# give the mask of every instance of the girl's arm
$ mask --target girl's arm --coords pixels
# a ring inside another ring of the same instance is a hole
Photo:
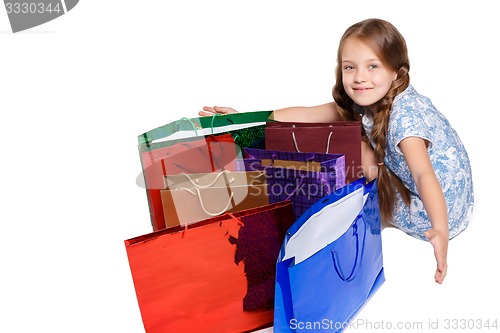
[[[336,103],[334,102],[308,107],[290,107],[274,110],[270,118],[279,121],[302,122],[331,122],[341,120],[340,115],[337,110]],[[238,112],[232,108],[215,106],[213,107],[205,106],[198,114],[201,116],[210,116],[216,113],[225,114]]]
[[[449,232],[447,210],[447,206],[441,186],[436,176],[428,155],[427,148],[427,141],[418,137],[407,137],[398,144],[404,156],[416,185],[420,197],[431,222],[432,228],[424,233],[433,246],[437,264],[435,279],[437,283],[441,284],[446,276],[447,268],[447,253],[449,236]]]
[[[325,123],[342,120],[335,102],[331,102],[325,104],[309,107],[291,107],[274,110],[270,118],[278,121],[301,122],[325,122]],[[378,173],[378,166],[372,146],[367,142],[361,141],[361,160],[363,173],[367,180],[370,181],[376,178]],[[229,107],[213,106],[215,107],[205,106],[198,114],[201,116],[212,116],[217,113],[220,114],[237,113],[237,111]]]
[[[330,122],[337,121],[341,120],[340,115],[337,110],[336,103],[334,102],[324,104],[315,106],[307,107],[291,107],[274,110],[270,118],[278,121],[301,122]]]

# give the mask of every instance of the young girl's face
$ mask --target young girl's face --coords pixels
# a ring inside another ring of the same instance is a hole
[[[363,42],[354,38],[346,40],[341,51],[342,65],[342,79],[344,88],[349,97],[358,105],[371,107],[372,111],[375,111],[374,105],[386,95],[390,88],[392,83],[397,77],[397,73],[393,70],[384,65],[374,52]]]

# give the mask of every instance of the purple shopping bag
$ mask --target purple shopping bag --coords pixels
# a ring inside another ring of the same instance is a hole
[[[251,148],[244,148],[244,160],[239,162],[239,168],[251,171],[259,170],[266,173],[266,179],[268,186],[269,203],[273,203],[288,200],[292,201],[295,217],[299,217],[313,204],[323,197],[346,185],[345,162],[345,155],[337,154],[291,152]]]

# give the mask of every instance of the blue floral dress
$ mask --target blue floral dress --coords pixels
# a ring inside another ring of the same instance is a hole
[[[458,135],[447,120],[434,106],[429,98],[421,95],[410,85],[405,91],[395,97],[389,118],[388,137],[384,162],[386,166],[398,176],[411,193],[411,206],[405,205],[400,194],[398,192],[394,210],[393,219],[390,223],[413,237],[425,240],[424,232],[431,228],[430,221],[419,196],[416,186],[404,157],[398,145],[404,139],[410,137],[421,137],[429,142],[428,153],[434,170],[443,190],[447,206],[450,239],[456,236],[466,228],[470,220],[474,203],[473,183],[470,162],[465,148]],[[364,112],[362,120],[363,126],[372,145],[371,132],[373,125],[373,116],[370,110]]]

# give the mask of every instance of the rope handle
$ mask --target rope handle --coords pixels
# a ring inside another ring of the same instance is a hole
[[[301,175],[301,179],[300,179],[299,183],[289,196],[285,199],[285,201],[290,199],[298,190],[302,185],[303,181],[304,181],[305,177],[304,175]]]
[[[214,134],[214,122],[216,117],[221,116],[223,115],[216,113],[212,116],[211,123],[211,134]]]
[[[192,120],[186,117],[182,117],[180,120],[188,121],[193,127],[194,132],[195,132],[197,138],[199,136],[196,125],[194,124]]]
[[[296,134],[292,131],[291,133],[294,146],[297,152],[301,152],[299,148],[298,147],[297,141],[295,135]],[[328,136],[326,148],[326,152],[324,153],[328,154],[329,152],[330,144],[330,140],[333,133],[333,131],[331,131]],[[297,126],[293,125],[292,124],[292,128],[294,128]],[[330,127],[332,127],[331,125]]]
[[[182,175],[186,177],[194,187],[201,189],[209,188],[210,187],[214,185],[222,175],[226,173],[228,174],[232,173],[230,171],[226,170],[224,170],[217,174],[217,175],[214,180],[210,183],[206,185],[200,185],[197,183],[198,179],[194,180],[187,174],[185,173],[179,173]],[[233,176],[233,178],[228,178],[229,184],[232,184],[234,181],[235,180]]]
[[[219,212],[215,212],[213,213],[208,211],[205,206],[201,197],[200,189],[199,188],[195,188],[195,193],[193,190],[186,188],[179,188],[179,190],[184,190],[193,195],[198,197],[200,205],[203,211],[208,215],[214,217],[222,214],[228,210],[230,206],[233,199],[234,194],[231,190],[231,193],[227,204],[226,207]]]
[[[356,245],[356,254],[353,266],[349,275],[349,276],[345,277],[345,275],[342,271],[339,265],[340,260],[339,260],[337,251],[332,250],[332,257],[335,270],[340,279],[347,282],[354,280],[358,272],[361,265],[361,261],[364,253],[364,247],[366,236],[366,226],[365,224],[363,239],[360,247],[358,228],[358,221],[362,218],[359,215],[353,226],[353,237],[355,237]]]
[[[239,218],[238,218],[231,213],[228,212],[227,215],[229,215],[232,219],[236,220],[239,225],[244,226],[244,222]]]

